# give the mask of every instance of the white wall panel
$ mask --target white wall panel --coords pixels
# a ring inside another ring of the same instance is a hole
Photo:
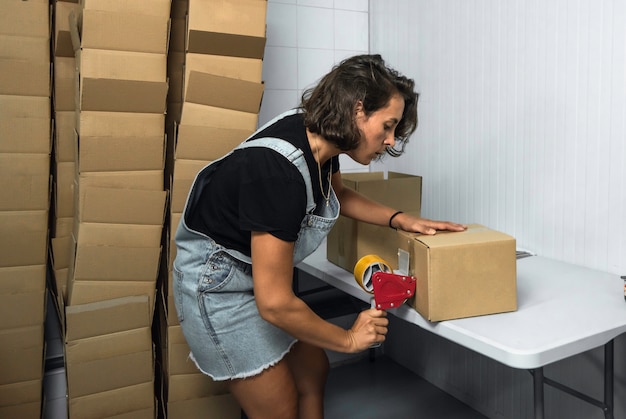
[[[514,235],[519,245],[543,255],[621,274],[626,273],[626,226],[624,204],[626,197],[625,100],[626,6],[624,1],[512,0],[461,1],[393,0],[386,2],[370,2],[371,52],[381,52],[388,62],[414,78],[421,91],[419,114],[420,125],[404,157],[383,161],[383,170],[397,170],[424,176],[423,212],[429,217],[481,223]]]
[[[420,125],[404,156],[373,165],[372,170],[394,170],[424,176],[422,212],[426,217],[481,223],[516,236],[519,245],[546,256],[624,275],[626,266],[626,2],[619,0],[387,0],[370,2],[370,52],[380,52],[389,63],[414,78],[421,91],[419,110]],[[400,322],[391,330],[385,350],[395,359],[492,418],[532,418],[531,375],[502,365]],[[546,367],[546,375],[600,398],[602,389],[602,350],[595,350]],[[546,387],[546,417],[582,419],[603,418],[601,410]],[[626,336],[616,340],[615,418],[626,416],[624,351]],[[618,282],[615,292],[618,299],[622,288]]]

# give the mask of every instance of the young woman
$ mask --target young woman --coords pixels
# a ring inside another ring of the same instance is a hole
[[[435,234],[436,230],[463,231],[464,225],[417,218],[372,201],[342,185],[338,156],[343,153],[364,166],[385,154],[400,155],[409,137],[417,127],[417,95],[414,91],[414,82],[388,67],[379,55],[361,55],[344,60],[322,79],[317,86],[304,92],[300,107],[276,117],[226,156],[208,165],[199,172],[190,191],[181,221],[176,233],[177,254],[174,264],[174,293],[177,313],[193,359],[200,370],[215,380],[226,380],[228,387],[249,418],[322,418],[324,391],[329,365],[324,349],[350,353],[359,352],[385,340],[388,322],[385,311],[369,309],[360,313],[349,331],[321,319],[292,291],[293,268],[320,245],[340,213],[358,220],[408,231]]]

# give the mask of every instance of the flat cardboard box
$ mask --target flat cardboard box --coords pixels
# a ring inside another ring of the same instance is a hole
[[[39,418],[41,413],[42,399],[36,401],[6,406],[0,406],[0,417],[7,418]]]
[[[124,224],[163,225],[165,212],[166,191],[153,191],[149,190],[93,187],[80,187],[76,186],[79,190],[77,195],[79,201],[76,207],[78,219],[81,222]]]
[[[174,166],[174,173],[171,186],[171,199],[170,210],[173,212],[177,212],[181,213],[183,211],[185,203],[193,182],[197,174],[208,162],[197,160],[182,160],[176,159]]]
[[[43,322],[38,325],[0,330],[0,342],[4,342],[0,347],[0,369],[2,373],[0,376],[0,385],[22,382],[41,379],[43,375],[44,343],[43,338]],[[0,295],[0,303],[5,299]]]
[[[50,38],[50,9],[49,2],[45,1],[5,1],[0,2],[0,33],[7,34],[46,38]]]
[[[57,237],[68,236],[72,235],[74,222],[74,217],[56,217],[52,225],[53,229],[51,237]]]
[[[258,123],[258,114],[254,113],[228,109],[189,102],[183,102],[182,107],[180,125],[187,125],[211,127],[230,129],[238,129],[255,131]]]
[[[263,60],[256,58],[235,57],[222,55],[200,54],[188,53],[184,55],[184,64],[186,75],[193,71],[197,71],[214,75],[242,80],[259,83],[263,81],[262,71],[263,69]]]
[[[3,134],[0,138],[0,153],[33,153],[48,154],[51,150],[51,128],[52,124],[49,99],[45,97],[0,95],[0,130]]]
[[[0,58],[31,61],[31,62],[46,63],[50,63],[50,43],[48,38],[17,35],[12,35],[0,34]]]
[[[224,0],[215,0],[208,2],[201,0],[190,0],[187,27],[187,37],[186,52],[254,58],[261,59],[264,53],[266,30],[267,1],[251,0],[239,0],[235,2]]]
[[[98,245],[137,248],[143,247],[148,248],[160,247],[163,226],[159,225],[116,224],[106,223],[80,223],[75,232],[77,244],[80,246],[85,245]]]
[[[74,179],[76,168],[75,169],[76,164],[73,162],[56,162],[56,181],[54,186],[55,206],[55,216],[63,218],[68,217],[73,217],[75,213],[74,186]]]
[[[230,394],[219,395],[193,399],[173,402],[168,402],[168,419],[174,419],[193,418],[214,417],[222,419],[239,419],[241,416],[241,408],[235,398]]]
[[[167,78],[167,56],[163,54],[128,51],[102,50],[84,48],[76,52],[76,58],[79,74],[78,102],[81,110],[97,111],[156,113],[164,113],[166,109],[166,100],[168,87]]]
[[[154,377],[154,356],[152,346],[151,328],[146,327],[139,329],[135,329],[89,338],[68,342],[65,348],[66,363],[68,382],[68,393],[70,398],[78,397],[152,381]],[[95,381],[93,377],[99,377]]]
[[[76,119],[76,113],[73,109],[72,111],[56,111],[54,115],[55,139],[55,160],[57,163],[62,162],[75,162],[75,141]]]
[[[67,301],[69,306],[101,302],[109,300],[131,296],[147,296],[149,299],[149,305],[152,310],[154,305],[156,290],[156,286],[153,282],[147,281],[107,281],[103,280],[95,281],[75,281],[68,272],[68,282]],[[122,324],[127,324],[125,319]]]
[[[42,325],[45,319],[46,301],[46,274],[45,265],[36,265],[32,266],[24,266],[0,268],[0,322],[0,330]]]
[[[163,170],[141,170],[137,171],[125,171],[103,172],[91,172],[81,173],[78,178],[77,182],[79,189],[89,187],[116,188],[139,189],[143,190],[160,191],[164,191],[164,174]]]
[[[121,137],[105,136],[101,137],[95,136],[86,137],[82,136],[74,141],[78,144],[76,161],[78,162],[77,173],[94,172],[127,171],[156,170],[163,170],[165,162],[165,138],[163,133],[157,136]]]
[[[3,385],[0,385],[0,417],[7,418],[39,417],[39,411],[32,415],[10,415],[7,413],[13,409],[20,409],[20,406],[32,403],[40,403],[42,395],[42,379],[34,379],[36,380],[25,381]]]
[[[80,48],[142,52],[161,54],[168,54],[169,16],[154,16],[141,13],[129,13],[121,11],[112,11],[89,9],[83,9],[80,19]],[[75,42],[76,36],[74,35],[73,45],[75,52],[78,48]]]
[[[199,372],[194,374],[184,374],[170,375],[168,378],[168,401],[173,402],[201,398],[218,395],[229,394],[228,389],[225,383],[214,381],[208,376]]]
[[[109,299],[98,302],[83,304],[74,304],[66,306],[66,324],[65,339],[66,343],[83,339],[125,331],[150,327],[152,318],[149,298],[146,294]]]
[[[465,232],[439,232],[435,235],[431,236],[399,232],[398,248],[409,253],[409,273],[416,277],[416,292],[411,304],[424,318],[432,322],[497,313],[515,311],[517,307],[516,286],[516,242],[513,237],[474,223]]]
[[[165,127],[165,115],[152,113],[118,112],[81,111],[77,113],[76,129],[80,138],[91,137],[154,137],[163,135]]]
[[[136,0],[129,2],[126,0],[81,0],[84,9],[107,11],[120,13],[139,14],[154,16],[170,17],[171,0]]]
[[[167,327],[167,361],[165,365],[168,376],[183,374],[194,374],[199,372],[199,371],[195,364],[189,357],[190,351],[189,347],[184,336],[180,325]]]
[[[259,113],[264,87],[262,83],[249,81],[192,70],[187,73],[184,81],[185,89],[184,101],[223,108],[252,113]]]
[[[71,259],[71,253],[74,249],[73,244],[73,240],[71,236],[67,235],[68,236],[56,237],[51,239],[52,257],[52,267],[56,270],[70,267],[68,266]]]
[[[0,196],[0,211],[41,210],[48,210],[50,201],[50,156],[46,154],[0,153],[0,188],[3,192]]]
[[[154,382],[149,382],[116,389],[104,392],[69,399],[69,416],[73,419],[97,419],[107,417],[113,417],[131,412],[143,411],[150,408],[154,412],[155,407],[154,386]]]
[[[63,1],[57,1],[54,3],[55,7],[54,41],[53,39],[54,53],[55,57],[69,57],[74,58],[74,49],[71,41],[69,18],[71,13],[78,15],[81,9],[81,5],[77,2],[75,3]]]
[[[73,56],[69,57],[57,56],[54,59],[54,83],[53,98],[54,108],[56,112],[71,111],[75,111],[76,107],[76,88],[77,84],[76,75],[76,60]]]
[[[28,60],[20,60],[0,58],[0,95],[16,95],[27,96],[50,97],[51,93],[52,78],[51,73],[51,63],[41,62],[35,62]]]
[[[158,274],[161,251],[161,247],[130,247],[99,245],[79,245],[76,249],[76,253],[73,270],[73,281],[144,281],[156,283]]]
[[[176,159],[212,161],[221,158],[253,134],[253,130],[231,129],[202,126],[180,125],[177,128],[177,134],[175,154]]]
[[[327,238],[327,257],[329,261],[352,273],[355,265],[360,258],[369,254],[377,255],[387,262],[392,268],[397,269],[397,250],[394,245],[397,239],[396,231],[386,226],[378,226],[356,221],[346,217],[340,216]],[[421,193],[422,177],[392,172],[388,172],[386,180],[383,172],[368,172],[366,173],[350,173],[342,174],[343,185],[357,191],[369,198],[396,209],[419,216],[421,209]]]
[[[31,211],[0,211],[0,230],[2,233],[0,236],[0,267],[43,265],[47,263],[48,220],[48,210],[35,210]]]

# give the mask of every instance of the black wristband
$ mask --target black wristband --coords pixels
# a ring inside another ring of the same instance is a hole
[[[402,211],[396,211],[389,219],[388,224],[390,228],[398,230],[397,229],[392,226],[392,220],[398,215],[404,212]]]

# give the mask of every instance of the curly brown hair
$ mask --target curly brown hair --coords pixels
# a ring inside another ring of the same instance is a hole
[[[305,126],[312,132],[320,135],[337,146],[341,151],[348,151],[357,148],[361,136],[354,117],[356,104],[361,102],[366,116],[386,106],[394,94],[401,94],[405,104],[402,118],[395,130],[396,148],[387,147],[387,153],[394,157],[402,154],[410,136],[418,126],[417,105],[419,94],[414,91],[415,85],[413,80],[402,75],[387,66],[379,54],[372,55],[359,55],[343,60],[324,76],[316,86],[305,90],[302,95],[300,107],[303,111]]]

